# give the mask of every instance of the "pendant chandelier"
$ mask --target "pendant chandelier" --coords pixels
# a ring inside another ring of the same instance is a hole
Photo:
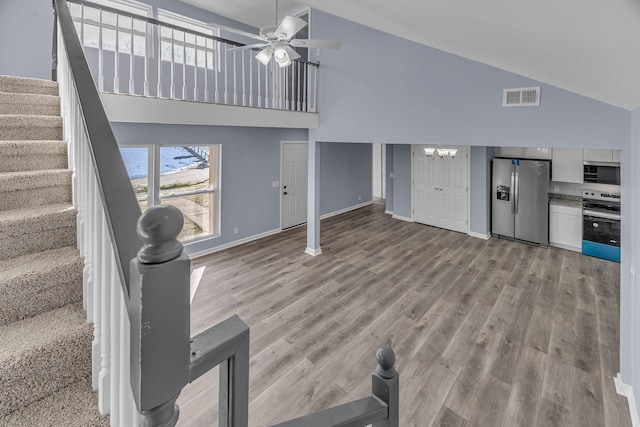
[[[428,147],[423,149],[428,160],[433,160],[437,157],[442,161],[453,161],[455,158],[458,150],[450,148],[440,148]]]

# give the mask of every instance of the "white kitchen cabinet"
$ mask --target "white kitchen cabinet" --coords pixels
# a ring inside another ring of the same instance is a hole
[[[523,158],[524,156],[524,148],[520,147],[500,147],[499,152],[499,157],[518,158]]]
[[[613,150],[613,161],[619,163],[621,162],[621,150]]]
[[[549,209],[549,235],[550,245],[561,248],[581,252],[582,250],[582,212],[581,208],[562,206],[550,204]]]
[[[583,149],[555,149],[554,147],[552,158],[552,181],[560,182],[579,183],[583,183]]]
[[[601,149],[584,149],[584,161],[607,162],[613,162],[613,156],[614,158],[613,150]]]
[[[524,149],[524,157],[532,159],[552,159],[552,148],[536,148],[528,147]]]

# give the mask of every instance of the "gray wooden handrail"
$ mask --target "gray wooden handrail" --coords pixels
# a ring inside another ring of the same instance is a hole
[[[395,359],[395,353],[388,347],[383,347],[378,350],[376,354],[378,365],[372,376],[372,396],[337,406],[312,414],[274,425],[273,427],[363,427],[369,425],[376,427],[399,427],[399,373],[394,369]]]
[[[53,0],[58,22],[60,27],[60,34],[66,46],[70,71],[76,84],[79,104],[84,116],[92,160],[95,167],[98,189],[104,206],[107,223],[114,250],[126,300],[128,299],[130,278],[129,273],[129,263],[136,255],[142,244],[136,233],[136,222],[141,212],[116,141],[102,104],[76,31],[66,0]]]

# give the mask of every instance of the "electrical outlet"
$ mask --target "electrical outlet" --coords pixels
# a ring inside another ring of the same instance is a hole
[[[272,183],[272,187],[274,188],[278,188],[280,185],[279,181],[273,181]]]
[[[362,196],[360,194],[358,198],[359,201],[362,200]]]
[[[558,185],[554,185],[553,187],[553,191],[556,193],[558,193],[560,190],[560,186]]]
[[[234,235],[238,234],[239,233],[239,229],[236,225],[236,227],[234,227],[233,231]]]
[[[389,175],[390,178],[394,178],[394,176],[393,172],[390,172]]]

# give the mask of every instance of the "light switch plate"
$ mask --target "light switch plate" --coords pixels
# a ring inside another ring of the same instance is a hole
[[[280,184],[279,181],[273,181],[272,183],[272,187],[275,188],[279,187]]]

